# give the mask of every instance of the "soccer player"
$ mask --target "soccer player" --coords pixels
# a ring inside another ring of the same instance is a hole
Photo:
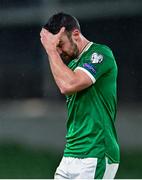
[[[91,42],[82,35],[78,20],[74,17],[65,13],[58,13],[50,17],[46,25],[42,29],[40,34],[41,38],[41,42],[48,55],[49,64],[56,83],[62,94],[65,94],[67,99],[68,116],[67,127],[66,144],[62,160],[55,173],[55,179],[113,179],[115,176],[118,169],[119,161],[119,147],[114,123],[116,115],[116,110],[117,100],[116,96],[117,66],[112,51],[106,46]]]

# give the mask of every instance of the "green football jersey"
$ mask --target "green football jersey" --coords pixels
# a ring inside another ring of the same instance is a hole
[[[85,72],[92,80],[93,84],[89,87],[81,91],[75,93],[67,97],[67,101],[68,117],[67,125],[66,146],[64,152],[64,156],[82,158],[92,157],[103,158],[106,156],[108,157],[110,162],[119,162],[119,147],[115,128],[114,123],[116,115],[117,99],[116,83],[117,79],[117,66],[112,52],[107,46],[94,43],[90,42],[84,49],[78,58],[73,60],[69,63],[68,67],[74,71],[79,69]]]

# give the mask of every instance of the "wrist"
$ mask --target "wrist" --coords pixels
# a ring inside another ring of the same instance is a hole
[[[56,51],[58,50],[50,50],[48,54],[48,56],[50,61],[54,60],[54,61],[60,58],[60,56],[58,52]]]
[[[48,54],[54,54],[58,53],[56,48],[53,48],[48,50]]]
[[[51,56],[58,53],[56,49],[50,49],[46,50],[46,51],[49,57],[50,56]]]

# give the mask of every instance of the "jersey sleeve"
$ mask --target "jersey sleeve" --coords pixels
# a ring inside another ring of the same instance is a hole
[[[97,79],[98,79],[106,73],[110,71],[113,67],[113,58],[110,56],[108,56],[105,54],[97,52],[93,52],[88,56],[83,58],[85,59],[76,67],[75,72],[78,68],[79,69],[85,72],[91,79],[93,83],[95,83]]]

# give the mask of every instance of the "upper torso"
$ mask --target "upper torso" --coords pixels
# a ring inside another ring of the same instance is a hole
[[[81,158],[90,157],[96,157],[101,158],[106,155],[107,157],[114,162],[119,162],[119,147],[117,142],[117,138],[115,129],[114,124],[116,113],[116,105],[117,101],[116,96],[117,66],[113,55],[111,50],[106,46],[93,43],[90,43],[83,52],[79,58],[74,60],[69,64],[69,68],[73,70],[79,69],[85,71],[90,77],[94,82],[90,87],[83,90],[75,93],[67,97],[68,118],[67,125],[67,135],[66,137],[67,141],[64,153],[64,156],[69,156]]]

